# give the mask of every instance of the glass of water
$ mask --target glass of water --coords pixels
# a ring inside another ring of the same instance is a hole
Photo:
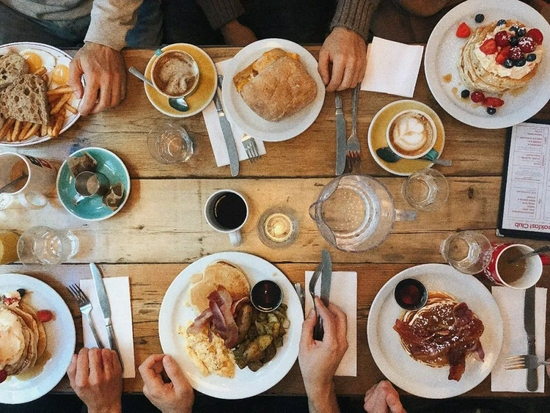
[[[78,252],[79,244],[78,238],[69,230],[59,230],[44,226],[37,226],[29,229],[20,236],[17,246],[17,251],[19,259],[23,264],[30,265],[56,265],[67,261]]]
[[[442,242],[440,251],[444,259],[453,267],[462,273],[471,274],[476,274],[484,270],[488,266],[491,259],[492,251],[492,246],[489,240],[482,233],[475,231],[461,231],[451,235]]]
[[[193,154],[194,150],[194,142],[184,128],[170,123],[161,123],[153,128],[149,133],[147,143],[150,154],[159,162],[165,164],[173,164],[185,162],[189,160]]]
[[[417,210],[428,211],[432,211],[440,208],[447,200],[449,193],[449,186],[446,178],[439,171],[429,168],[412,173],[404,183],[402,189],[403,196],[407,203]]]

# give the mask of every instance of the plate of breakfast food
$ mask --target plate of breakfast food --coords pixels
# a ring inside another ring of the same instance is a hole
[[[236,54],[224,75],[222,91],[224,107],[229,118],[244,131],[255,138],[266,141],[282,141],[290,139],[305,131],[317,118],[324,103],[325,87],[317,69],[317,60],[303,47],[290,41],[281,39],[265,39],[250,44]]]
[[[499,309],[489,290],[477,278],[460,273],[449,265],[439,264],[425,264],[406,269],[393,277],[380,289],[374,300],[368,317],[367,330],[368,341],[372,356],[381,372],[397,386],[416,396],[437,399],[453,397],[471,390],[487,377],[495,364],[501,349],[503,336],[503,323]],[[417,310],[406,311],[398,305],[394,295],[395,286],[406,277],[422,282],[428,291],[428,300],[425,306]]]
[[[482,2],[470,0],[455,7],[442,18],[433,30],[427,43],[424,63],[426,78],[431,91],[438,102],[451,116],[468,125],[488,129],[509,127],[527,120],[544,107],[550,98],[550,63],[547,49],[550,38],[550,25],[535,9],[519,1],[486,0]]]
[[[30,42],[20,42],[0,45],[0,146],[24,146],[40,143],[59,136],[75,123],[79,116],[78,108],[80,100],[75,96],[73,90],[68,86],[69,78],[69,65],[72,58],[66,53],[54,47],[45,44]]]
[[[256,395],[269,389],[281,380],[296,362],[303,319],[303,310],[293,286],[284,274],[272,264],[254,255],[236,252],[223,252],[204,257],[187,266],[173,281],[166,293],[161,306],[159,318],[159,334],[163,352],[174,357],[186,373],[193,388],[207,395],[223,399],[240,399]],[[272,312],[259,312],[250,304],[250,290],[258,281],[269,280],[275,282],[282,291],[282,305]]]
[[[30,276],[19,274],[1,274],[2,284],[0,288],[0,334],[2,345],[0,364],[0,403],[11,404],[25,403],[36,399],[47,393],[60,382],[66,372],[75,349],[76,334],[71,312],[59,294],[44,282]]]

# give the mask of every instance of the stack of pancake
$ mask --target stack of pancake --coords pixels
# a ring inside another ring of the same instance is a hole
[[[471,90],[475,90],[499,94],[511,90],[520,88],[526,86],[536,73],[538,66],[541,61],[543,49],[539,44],[533,53],[537,55],[535,61],[529,61],[523,66],[519,67],[515,66],[508,68],[503,65],[496,62],[497,53],[487,55],[480,50],[480,46],[488,39],[494,38],[496,33],[503,30],[511,31],[511,26],[522,28],[526,26],[518,21],[506,20],[506,25],[499,25],[495,22],[489,24],[478,28],[472,33],[463,47],[460,54],[459,71],[461,77],[463,81]]]
[[[45,330],[43,324],[38,319],[34,309],[21,301],[16,300],[8,305],[0,302],[0,371],[4,371],[8,376],[20,374],[33,368],[38,360],[45,352],[47,341]]]

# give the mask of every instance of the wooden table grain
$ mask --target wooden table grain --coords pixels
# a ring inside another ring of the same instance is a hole
[[[432,213],[420,212],[416,221],[398,222],[388,239],[376,249],[362,253],[347,253],[336,250],[322,238],[308,211],[324,185],[334,177],[335,148],[334,94],[328,93],[319,117],[310,128],[294,139],[277,143],[265,142],[267,154],[255,163],[241,162],[239,177],[231,178],[228,166],[217,168],[202,115],[174,121],[185,127],[196,142],[196,153],[188,163],[173,166],[159,164],[149,155],[146,145],[147,134],[154,124],[172,119],[157,111],[147,100],[141,81],[128,74],[128,95],[120,106],[96,115],[84,117],[59,138],[42,144],[16,149],[20,152],[61,162],[75,149],[94,146],[110,149],[123,160],[131,176],[131,193],[125,207],[112,218],[97,222],[87,222],[68,215],[54,193],[50,195],[50,203],[45,209],[36,211],[14,208],[0,212],[0,228],[21,232],[33,225],[45,224],[73,230],[81,242],[80,252],[69,263],[50,270],[30,269],[17,264],[0,266],[0,273],[28,273],[50,284],[68,303],[76,323],[77,349],[82,346],[82,320],[76,304],[69,296],[64,286],[90,276],[87,262],[100,263],[105,277],[130,276],[136,369],[149,354],[162,352],[158,335],[158,314],[164,294],[171,282],[187,265],[204,256],[221,251],[240,251],[257,255],[273,263],[293,282],[304,282],[304,272],[316,268],[322,247],[331,251],[335,270],[356,271],[358,280],[357,313],[358,360],[357,377],[339,377],[335,379],[337,394],[362,396],[366,389],[383,378],[370,354],[366,336],[366,324],[371,304],[378,290],[395,274],[414,265],[443,262],[439,249],[441,241],[454,231],[468,229],[481,231],[492,241],[513,241],[495,236],[506,133],[505,129],[483,130],[460,123],[445,112],[432,96],[421,69],[413,98],[425,103],[435,110],[442,120],[446,135],[444,157],[454,161],[451,167],[435,166],[449,179],[450,195],[445,207]],[[203,216],[203,205],[210,193],[221,188],[229,188],[242,192],[249,202],[250,216],[243,229],[243,244],[235,249],[227,237],[210,229]],[[368,150],[366,137],[369,125],[375,115],[383,106],[401,98],[379,93],[359,92],[358,131],[362,147],[362,172],[380,179],[393,195],[398,208],[406,207],[400,192],[404,178],[389,174],[375,163]],[[260,242],[255,226],[261,213],[274,204],[287,205],[296,211],[300,226],[299,235],[292,248],[270,249]],[[304,389],[297,362],[286,377],[265,394],[304,395]],[[143,71],[154,50],[127,50],[123,53],[127,65]],[[490,377],[463,396],[510,397],[526,394],[490,393]],[[205,48],[215,62],[232,56],[240,49],[227,47]],[[137,372],[137,378],[124,380],[124,392],[141,392],[143,384]],[[351,125],[351,90],[343,93],[346,121]],[[545,268],[539,286],[550,287],[549,271]],[[66,378],[53,391],[71,391]],[[535,117],[550,119],[550,104]],[[541,246],[542,242],[518,240],[534,247]],[[308,47],[317,58],[319,47]],[[548,320],[545,341],[550,344]],[[550,395],[548,383],[544,395]]]

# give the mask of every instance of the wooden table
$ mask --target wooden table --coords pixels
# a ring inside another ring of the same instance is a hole
[[[453,160],[453,167],[436,167],[449,178],[451,194],[445,206],[436,212],[419,214],[416,221],[396,223],[394,231],[380,247],[364,253],[347,253],[336,250],[322,238],[314,222],[308,215],[308,206],[315,201],[323,186],[334,177],[335,155],[334,95],[328,93],[319,117],[309,129],[294,139],[279,143],[266,143],[267,154],[257,163],[241,162],[239,176],[231,179],[228,167],[217,168],[201,114],[175,122],[183,124],[196,141],[197,152],[187,164],[172,166],[161,165],[151,158],[146,147],[146,135],[154,124],[170,119],[153,108],[146,98],[142,83],[133,76],[128,75],[128,96],[120,106],[100,114],[82,118],[60,138],[43,144],[17,149],[21,152],[62,162],[75,147],[99,146],[118,154],[129,170],[132,179],[129,200],[118,214],[103,222],[86,222],[71,216],[63,208],[54,194],[45,210],[32,211],[16,208],[0,214],[0,227],[21,232],[33,225],[45,224],[72,229],[81,241],[81,249],[71,262],[50,271],[30,271],[19,265],[0,266],[0,272],[29,273],[51,285],[68,302],[76,323],[78,349],[82,344],[81,314],[64,286],[90,276],[87,262],[100,263],[105,277],[130,276],[136,367],[150,354],[161,352],[157,324],[161,301],[170,283],[187,265],[204,256],[221,251],[241,251],[257,255],[275,264],[294,282],[304,282],[304,271],[315,269],[322,248],[328,248],[332,256],[335,270],[357,271],[358,277],[357,318],[358,344],[358,376],[335,378],[338,395],[363,395],[366,389],[383,377],[370,354],[366,338],[366,323],[371,304],[377,292],[392,276],[406,268],[423,263],[443,263],[438,247],[442,240],[457,230],[469,229],[481,231],[491,240],[498,240],[495,235],[505,141],[505,129],[483,130],[460,123],[445,112],[432,97],[421,69],[414,98],[431,106],[440,116],[446,131],[444,157]],[[243,230],[243,244],[237,248],[232,247],[227,236],[213,231],[204,220],[202,210],[206,198],[216,189],[229,188],[242,192],[249,200],[250,216]],[[400,191],[404,178],[389,174],[376,164],[368,151],[366,137],[370,122],[380,108],[400,97],[374,93],[360,92],[358,130],[362,146],[362,172],[381,179],[394,196],[397,207],[405,207]],[[261,213],[273,204],[286,204],[297,212],[300,228],[299,237],[292,248],[269,249],[257,237],[256,224]],[[285,378],[266,393],[283,395],[304,395],[304,389],[297,362]],[[144,70],[153,50],[126,50],[124,54],[126,64]],[[488,378],[465,396],[515,396],[507,393],[491,393]],[[233,56],[238,48],[208,48],[207,53],[216,61]],[[124,380],[124,392],[141,392],[143,382],[138,378]],[[351,91],[343,93],[348,130],[351,123]],[[545,269],[539,286],[550,287],[549,270]],[[70,391],[66,377],[54,390]],[[542,118],[550,118],[550,104],[537,115]],[[543,243],[529,240],[518,240],[536,248]],[[546,342],[550,343],[550,329],[546,328]],[[319,47],[311,47],[311,51],[317,57]],[[545,394],[550,394],[548,383]]]

